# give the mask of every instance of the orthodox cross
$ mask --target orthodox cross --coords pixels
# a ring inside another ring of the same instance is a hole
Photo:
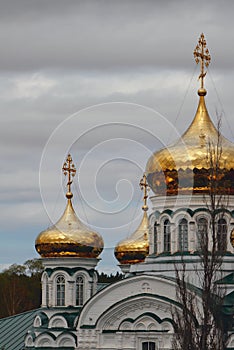
[[[67,198],[72,198],[71,187],[72,182],[72,177],[74,177],[76,173],[75,165],[74,164],[72,160],[72,158],[70,154],[69,153],[64,164],[62,168],[63,172],[65,176],[68,175],[67,190],[67,195],[66,193]]]
[[[198,43],[194,51],[194,57],[197,64],[200,62],[200,66],[201,72],[199,76],[199,79],[201,79],[201,89],[205,88],[204,87],[204,77],[206,76],[206,72],[204,70],[204,64],[207,68],[208,67],[211,60],[211,57],[208,48],[206,48],[206,42],[203,32],[200,36]]]
[[[142,207],[143,210],[146,211],[148,210],[147,202],[148,194],[149,189],[150,189],[148,184],[147,182],[146,175],[144,174],[142,179],[141,179],[139,184],[142,191],[143,189],[144,191],[144,199],[143,197],[144,205]]]

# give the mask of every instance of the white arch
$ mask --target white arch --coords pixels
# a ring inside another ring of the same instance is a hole
[[[125,321],[120,325],[119,329],[122,330],[126,331],[127,330],[132,330],[132,323],[128,322],[130,321]]]
[[[171,223],[172,223],[172,219],[170,215],[166,213],[164,213],[161,215],[160,216],[158,221],[160,225],[163,225],[165,220],[167,220],[167,218],[170,222]]]
[[[159,329],[158,328],[156,325],[156,323],[154,319],[148,315],[144,315],[138,319],[134,322],[134,329],[138,329],[138,325],[143,324],[144,324],[145,328],[145,330],[155,329]]]
[[[56,315],[52,317],[49,322],[48,328],[68,328],[67,322],[64,317],[63,317],[59,315]]]
[[[36,339],[35,343],[35,347],[47,347],[47,346],[49,347],[54,345],[54,339],[48,334],[43,334],[39,335]]]
[[[42,323],[41,319],[39,315],[37,315],[34,320],[33,324],[34,328],[35,326],[36,328],[41,326],[42,324]]]
[[[25,346],[29,347],[34,345],[34,341],[32,335],[30,334],[26,336],[25,341]]]
[[[191,222],[191,217],[189,213],[186,211],[178,211],[173,217],[173,222],[177,225],[178,225],[180,220],[184,218],[185,219],[189,222],[190,220]]]
[[[167,321],[163,321],[161,325],[161,330],[165,331],[163,330],[169,330],[170,333],[173,333],[174,332],[173,327],[171,323]]]
[[[134,330],[137,331],[143,331],[141,330],[146,331],[146,325],[142,322],[137,322],[134,326]]]
[[[72,347],[76,347],[76,345],[74,337],[70,334],[65,334],[63,333],[59,335],[56,341],[56,346],[57,348],[61,348],[67,346]]]

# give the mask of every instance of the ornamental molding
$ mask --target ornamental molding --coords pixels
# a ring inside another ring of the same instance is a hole
[[[135,319],[145,313],[149,312],[153,313],[157,317],[162,318],[171,317],[171,308],[170,304],[159,300],[154,300],[150,297],[143,296],[138,300],[134,299],[134,300],[126,301],[122,304],[118,305],[112,309],[108,311],[105,315],[101,316],[99,320],[97,325],[97,329],[101,329],[102,331],[113,330],[119,330],[120,324],[128,318]]]

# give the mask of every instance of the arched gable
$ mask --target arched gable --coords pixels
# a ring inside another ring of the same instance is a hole
[[[145,312],[150,312],[150,307],[153,307],[158,310],[155,314],[159,313],[159,317],[162,319],[169,316],[171,312],[171,303],[179,307],[178,303],[176,301],[176,286],[174,282],[157,276],[152,276],[142,275],[140,276],[130,277],[115,283],[97,293],[93,298],[89,300],[82,310],[79,319],[77,329],[87,327],[96,328],[97,326],[103,328],[106,320],[113,318],[113,312],[116,318],[120,317],[120,312],[126,315],[120,318],[119,321],[118,325],[127,317],[125,312],[129,313],[129,317],[136,318],[139,314],[130,316],[136,308],[141,309],[143,314]],[[130,305],[132,309],[129,309]]]
[[[56,340],[56,348],[62,349],[64,347],[76,347],[76,336],[73,334],[64,332],[60,334]]]
[[[36,338],[35,333],[31,331],[29,331],[27,335],[26,334],[24,342],[26,346],[31,347],[34,345],[34,342]]]
[[[68,325],[66,320],[63,316],[59,315],[56,315],[55,313],[54,317],[53,315],[49,322],[48,328],[66,328],[64,329],[68,328]]]
[[[37,328],[40,327],[44,327],[48,325],[48,316],[43,312],[39,312],[36,316],[33,323],[33,327]]]
[[[156,295],[148,295],[144,293],[137,296],[132,297],[124,299],[123,301],[116,304],[101,315],[97,322],[96,329],[97,329],[103,332],[116,331],[121,329],[121,331],[129,330],[130,329],[136,331],[148,331],[149,329],[153,330],[162,331],[162,324],[164,319],[170,320],[172,325],[171,314],[171,310],[170,301],[162,298]],[[127,322],[132,325],[126,329],[122,326]],[[168,331],[172,329],[171,327],[166,330]]]
[[[36,338],[35,343],[35,347],[53,347],[56,338],[55,335],[49,332],[46,332],[41,334]]]
[[[121,331],[127,331],[140,330],[139,326],[143,324],[144,325],[143,330],[150,332],[152,331],[163,332],[172,332],[173,330],[173,323],[171,319],[170,318],[166,318],[162,319],[155,314],[156,313],[157,309],[155,310],[150,310],[155,312],[155,313],[151,312],[146,312],[142,314],[135,319],[129,318],[125,318],[120,324],[118,330]]]

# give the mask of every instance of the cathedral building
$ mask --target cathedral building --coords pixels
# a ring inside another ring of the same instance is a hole
[[[201,286],[199,275],[203,268],[200,251],[206,237],[209,251],[213,250],[211,221],[214,216],[217,235],[216,250],[222,253],[222,264],[216,277],[216,284],[224,291],[222,317],[231,320],[233,316],[234,290],[234,253],[232,245],[234,238],[234,144],[227,140],[214,125],[207,110],[205,101],[206,91],[204,87],[205,67],[209,65],[210,56],[202,33],[194,54],[196,61],[201,64],[200,85],[198,92],[198,107],[190,126],[179,139],[167,147],[154,153],[147,162],[145,173],[140,183],[144,195],[142,219],[136,231],[115,246],[115,256],[124,275],[123,280],[104,286],[98,285],[96,267],[104,245],[102,237],[82,223],[75,212],[72,203],[72,178],[77,170],[69,154],[63,167],[63,172],[68,177],[65,210],[58,222],[37,236],[35,246],[42,259],[45,268],[42,277],[42,302],[40,310],[33,311],[31,325],[25,331],[22,347],[9,347],[10,350],[23,349],[112,350],[152,350],[173,349],[173,340],[175,336],[175,322],[172,310],[183,317],[183,306],[178,298],[177,279],[179,271],[185,271],[185,278],[190,288],[195,294],[197,308],[202,311]],[[228,339],[227,349],[234,349],[234,331],[232,322],[229,322],[226,332]],[[147,199],[150,187],[155,194],[150,198],[153,208],[148,217]],[[198,312],[195,323],[201,328],[203,321],[202,312]],[[213,154],[218,155],[218,162],[214,162]],[[232,242],[229,238],[232,231]],[[8,329],[12,328],[9,321]],[[211,198],[216,198],[212,204]]]

